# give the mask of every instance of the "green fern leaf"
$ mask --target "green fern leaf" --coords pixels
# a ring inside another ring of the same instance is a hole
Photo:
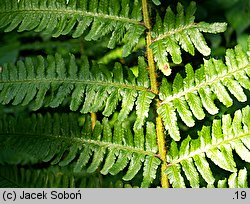
[[[128,181],[132,179],[138,172],[141,168],[142,164],[143,161],[144,163],[144,156],[140,155],[136,153],[132,156],[130,163],[129,168],[126,174],[126,175],[123,176],[123,180]],[[147,163],[144,165],[148,165]]]
[[[118,154],[119,156],[119,151],[118,151],[111,149],[108,154],[107,157],[106,161],[101,171],[100,172],[105,175],[109,173],[109,171],[115,163],[116,157]]]
[[[168,168],[167,167],[166,173],[168,174],[168,178],[170,182],[173,186],[175,188],[184,188],[186,187],[185,184],[184,180],[180,172],[180,165],[178,164],[176,165],[174,165]]]
[[[136,103],[137,119],[134,125],[135,129],[140,129],[143,125],[145,121],[145,120],[148,116],[149,109],[150,107],[150,102],[151,104],[153,97],[154,99],[154,94],[150,92],[142,91],[144,92],[139,92],[139,95]]]
[[[152,183],[156,176],[156,173],[157,169],[161,162],[160,161],[160,160],[155,157],[150,157],[146,156],[145,161],[145,163],[143,171],[143,181],[141,185],[141,187],[147,187]],[[155,124],[147,122],[146,136],[146,140],[145,147],[147,151],[151,151],[155,153],[159,152],[158,151],[158,147],[155,138],[156,133],[155,130],[154,125]]]
[[[176,141],[180,140],[180,135],[177,123],[176,111],[184,123],[189,127],[195,126],[194,117],[200,120],[205,117],[204,108],[209,113],[213,115],[217,114],[219,110],[213,101],[217,99],[227,107],[233,106],[233,100],[232,95],[241,102],[245,102],[247,99],[244,89],[250,90],[249,81],[250,59],[248,52],[243,51],[240,46],[236,46],[235,49],[229,49],[226,53],[226,60],[225,64],[220,60],[211,59],[207,60],[204,60],[204,65],[199,69],[194,72],[191,65],[186,65],[186,78],[183,79],[181,75],[177,74],[175,78],[172,87],[165,78],[162,82],[159,96],[161,101],[161,105],[158,109],[158,112],[162,117],[164,121],[166,130],[168,130],[171,137]]]
[[[110,168],[109,172],[111,175],[115,175],[117,174],[125,168],[128,164],[130,159],[131,159],[132,155],[128,152],[127,152],[124,150],[120,150],[120,152],[117,158],[117,160],[115,164]]]
[[[143,163],[145,163],[143,171],[143,181],[141,185],[142,189],[144,187],[148,187],[156,177],[157,169],[161,162],[160,161],[160,160],[154,157],[150,157],[146,156],[145,162]]]
[[[241,169],[237,172],[232,173],[229,177],[222,180],[219,180],[217,186],[219,188],[248,188],[247,177],[247,172],[246,168],[242,169]]]
[[[95,149],[93,149],[94,153],[93,160],[89,167],[87,168],[87,172],[90,173],[91,173],[95,172],[101,163],[104,157],[106,149],[104,148],[98,148],[98,147]]]
[[[237,174],[237,172],[232,173],[228,179],[229,188],[248,188],[247,181],[247,172],[246,168],[239,170]]]
[[[74,172],[80,172],[83,168],[88,162],[91,156],[92,152],[91,148],[87,147],[80,153],[79,159],[78,159],[74,168]],[[50,161],[49,159],[48,161]]]
[[[152,0],[155,5],[160,5],[161,4],[160,0]]]
[[[18,32],[34,30],[36,32],[41,32],[41,31],[54,37],[70,34],[75,38],[81,36],[89,27],[90,29],[85,37],[86,40],[97,40],[106,35],[111,33],[112,36],[107,47],[112,48],[123,39],[125,43],[123,51],[123,56],[127,56],[138,42],[139,38],[144,33],[145,28],[141,23],[142,18],[141,9],[141,2],[138,0],[128,1],[130,0],[123,0],[119,2],[112,0],[101,0],[89,1],[83,0],[57,1],[57,2],[46,0],[32,0],[29,4],[24,0],[17,1],[15,0],[2,0],[0,3],[0,28],[5,28],[4,31],[9,32],[18,27]]]
[[[103,116],[110,116],[116,109],[120,102],[122,103],[122,108],[118,118],[121,122],[125,120],[136,103],[137,120],[135,124],[136,129],[141,128],[148,115],[150,105],[155,95],[149,91],[149,80],[146,71],[146,65],[143,58],[139,58],[139,75],[137,78],[127,69],[123,69],[119,63],[115,65],[113,77],[108,71],[107,73],[108,68],[101,65],[97,65],[93,64],[90,71],[90,65],[85,58],[80,68],[76,63],[76,58],[71,54],[69,60],[63,58],[58,53],[54,56],[48,56],[46,60],[40,56],[33,59],[27,58],[24,62],[19,61],[16,66],[9,64],[3,66],[3,72],[0,73],[0,103],[5,104],[11,103],[16,105],[19,104],[26,105],[35,100],[31,105],[32,110],[36,110],[44,106],[55,108],[62,104],[66,98],[70,96],[70,109],[74,111],[78,110],[82,105],[81,112],[84,113],[103,111]],[[124,81],[123,74],[129,77]],[[99,72],[101,67],[104,72]]]
[[[247,106],[241,110],[236,111],[232,120],[230,115],[223,115],[222,120],[214,120],[212,127],[204,126],[199,133],[199,138],[191,141],[190,137],[186,138],[181,144],[181,145],[178,151],[176,141],[173,141],[170,150],[170,154],[168,157],[168,167],[166,172],[170,177],[170,181],[174,187],[181,187],[184,185],[182,173],[183,172],[190,183],[191,187],[200,187],[200,181],[199,176],[200,174],[209,185],[214,185],[215,180],[211,168],[207,159],[208,158],[216,165],[225,170],[231,172],[236,172],[237,170],[232,151],[235,150],[239,157],[249,163],[250,162],[249,157],[250,152],[249,149],[249,143],[243,141],[248,140],[249,136],[250,119],[246,123],[246,119],[250,117],[250,107]],[[246,173],[245,170],[239,173],[244,177],[238,179],[241,186],[246,186]],[[236,179],[237,174],[233,173],[229,179],[229,186],[237,186]],[[222,186],[225,181],[220,181],[219,185]]]
[[[134,178],[142,168],[143,170],[143,180],[141,185],[148,188],[156,176],[157,169],[161,162],[156,155],[158,150],[156,142],[156,138],[155,125],[151,122],[147,122],[145,129],[146,136],[142,127],[138,132],[127,132],[132,129],[130,122],[126,121],[122,123],[120,122],[113,127],[105,117],[102,122],[97,121],[93,132],[91,129],[90,117],[84,117],[85,122],[83,127],[79,127],[77,120],[79,115],[73,114],[55,114],[52,116],[49,114],[43,116],[39,114],[28,118],[23,117],[15,118],[6,115],[2,116],[0,122],[1,154],[15,147],[15,154],[25,155],[28,157],[34,158],[39,162],[49,162],[54,165],[57,165],[62,167],[72,165],[74,166],[73,172],[79,173],[86,168],[86,174],[92,174],[100,167],[103,175],[109,174],[114,175],[128,167],[128,169],[122,179],[128,181]],[[23,161],[19,160],[11,160],[19,164]],[[4,157],[0,163],[8,162]],[[130,139],[128,135],[125,140],[125,134],[131,134]],[[80,128],[84,128],[82,131],[83,135]]]
[[[196,8],[195,2],[191,2],[190,6],[186,9],[186,16],[184,13],[184,9],[182,5],[178,2],[177,9],[177,15],[174,14],[169,6],[166,12],[163,22],[158,15],[156,21],[152,35],[154,39],[151,47],[153,51],[155,59],[160,70],[167,76],[171,74],[171,70],[169,64],[167,55],[170,54],[174,63],[179,65],[182,61],[181,54],[181,48],[190,54],[194,55],[194,48],[196,48],[199,52],[205,56],[208,56],[210,53],[210,49],[207,45],[203,36],[201,32],[210,33],[217,33],[222,32],[226,30],[226,23],[217,23],[209,24],[204,22],[196,23],[194,21],[194,15]]]

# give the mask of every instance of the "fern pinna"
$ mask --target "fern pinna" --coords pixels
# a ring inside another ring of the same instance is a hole
[[[120,2],[115,0],[96,0],[92,1],[84,0],[73,0],[69,1],[63,0],[51,0],[35,0],[27,1],[23,0],[19,1],[13,0],[4,0],[0,2],[1,11],[0,14],[0,27],[5,27],[4,32],[9,32],[18,27],[18,32],[29,30],[33,30],[36,32],[44,32],[50,34],[54,37],[70,34],[75,38],[80,37],[88,27],[91,27],[85,37],[86,40],[96,40],[109,33],[113,33],[108,44],[108,48],[114,48],[116,44],[122,40],[126,42],[124,49],[123,55],[127,56],[133,47],[137,44],[138,40],[143,33],[145,29],[140,22],[142,19],[142,15],[140,11],[141,7],[141,2],[138,0],[128,1],[130,0],[124,0]]]
[[[155,95],[149,89],[149,85],[145,62],[143,58],[139,58],[139,70],[137,79],[129,69],[122,69],[121,65],[117,63],[112,71],[113,75],[103,65],[94,64],[90,69],[88,60],[86,58],[82,61],[82,65],[78,66],[73,55],[70,54],[67,65],[61,56],[57,54],[54,56],[48,56],[46,60],[40,55],[35,59],[27,58],[24,62],[20,61],[17,62],[17,67],[13,68],[14,65],[3,66],[4,71],[1,76],[1,104],[8,104],[11,100],[13,105],[21,104],[26,105],[32,102],[31,107],[33,110],[37,110],[43,105],[47,107],[57,107],[63,102],[66,97],[71,96],[70,105],[70,109],[74,111],[79,110],[83,113],[102,111],[102,114],[107,117],[113,113],[118,105],[119,101],[123,102],[118,117],[119,121],[124,121],[134,107],[132,106],[136,106],[137,119],[135,123],[137,129],[141,128],[148,113],[150,104]],[[127,76],[126,80],[123,79],[123,74]]]
[[[156,0],[59,0],[0,0],[0,29],[7,51],[13,49],[7,42],[13,35],[16,40],[27,44],[31,51],[22,52],[23,48],[9,54],[13,59],[7,60],[0,56],[0,97],[0,186],[5,187],[191,187],[249,187],[250,139],[250,110],[248,101],[250,88],[250,37],[242,44],[226,50],[224,57],[220,59],[209,56],[212,52],[207,37],[226,31],[227,23],[217,22],[213,23],[195,22],[196,3],[192,2],[188,5],[179,3],[175,6]],[[55,49],[55,38],[64,41],[64,45],[70,45],[73,37],[77,40],[78,46]],[[42,49],[32,53],[32,42],[26,42],[28,38],[38,40]],[[194,55],[204,59],[195,63],[191,60]],[[107,60],[105,64],[100,63],[105,56]],[[93,41],[96,47],[87,46]],[[100,49],[94,50],[98,45]]]
[[[127,171],[123,177],[124,181],[131,180],[142,167],[144,171],[141,187],[148,187],[154,178],[160,162],[156,155],[157,151],[155,127],[153,123],[147,122],[144,134],[144,128],[137,131],[131,131],[131,122],[127,121],[115,124],[110,124],[107,118],[103,118],[102,122],[97,121],[93,132],[91,129],[91,124],[89,115],[81,119],[84,121],[81,135],[81,129],[78,125],[78,120],[79,116],[72,114],[68,115],[64,114],[60,115],[56,114],[52,116],[48,115],[35,115],[27,118],[21,117],[16,119],[12,117],[5,116],[1,122],[0,131],[7,138],[1,137],[1,151],[6,151],[3,149],[16,145],[15,151],[24,156],[24,158],[20,157],[20,161],[13,159],[14,163],[20,163],[23,159],[32,160],[33,158],[37,161],[49,162],[54,165],[58,165],[61,167],[74,163],[73,173],[80,173],[85,170],[89,174],[94,173],[104,160],[100,173],[105,175],[109,173],[114,176],[128,166]],[[10,124],[15,124],[15,130]],[[8,158],[8,162],[13,162]]]

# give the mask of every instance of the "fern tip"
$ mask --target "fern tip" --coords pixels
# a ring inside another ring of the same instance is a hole
[[[159,65],[159,69],[162,71],[165,76],[167,76],[171,75],[171,69],[169,63],[166,63],[162,65]]]

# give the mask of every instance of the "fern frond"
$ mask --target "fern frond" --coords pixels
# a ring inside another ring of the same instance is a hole
[[[110,33],[112,34],[109,42],[108,47],[112,48],[123,39],[125,43],[123,51],[123,56],[127,56],[131,51],[133,47],[137,44],[140,37],[146,28],[139,22],[142,20],[141,8],[141,4],[139,0],[122,0],[121,2],[116,0],[95,0],[91,1],[83,0],[72,0],[68,1],[64,0],[55,1],[47,0],[32,0],[28,1],[24,0],[1,0],[0,5],[0,28],[5,28],[4,32],[9,32],[16,28],[21,32],[27,30],[33,30],[37,32],[43,31],[55,37],[62,35],[72,34],[74,38],[81,36],[89,27],[90,29],[85,38],[87,40],[96,40]]]
[[[195,122],[194,118],[200,120],[205,117],[204,108],[212,115],[217,114],[219,110],[213,101],[217,99],[228,108],[233,104],[232,94],[239,102],[244,102],[248,99],[244,92],[244,88],[250,90],[250,83],[249,78],[250,74],[250,45],[247,52],[243,51],[239,45],[232,49],[228,49],[226,53],[226,62],[224,63],[220,60],[212,59],[204,60],[204,65],[199,69],[194,72],[193,68],[189,63],[186,67],[186,77],[183,79],[179,72],[175,77],[172,88],[165,78],[162,83],[159,96],[162,102],[158,112],[163,118],[166,128],[169,132],[170,136],[176,141],[180,140],[180,135],[177,123],[177,118],[176,111],[184,123],[189,127],[194,126]]]
[[[152,35],[154,39],[151,47],[153,51],[155,59],[159,68],[166,76],[170,75],[171,71],[168,61],[168,54],[170,54],[174,63],[179,65],[182,61],[181,52],[181,48],[187,52],[193,55],[195,54],[195,48],[202,54],[207,57],[210,53],[210,49],[207,45],[205,40],[201,32],[210,33],[217,33],[222,32],[226,30],[226,23],[215,23],[211,24],[203,22],[197,23],[194,22],[194,15],[196,8],[195,2],[191,2],[190,6],[189,6],[184,15],[184,9],[182,5],[178,2],[177,9],[177,15],[174,14],[169,6],[167,10],[163,21],[158,15],[155,24]]]
[[[115,175],[128,167],[126,174],[123,176],[123,180],[128,181],[134,178],[140,169],[143,169],[143,176],[142,187],[148,187],[155,178],[157,169],[161,162],[156,154],[158,150],[156,142],[155,124],[147,121],[144,134],[144,128],[133,131],[129,122],[116,122],[115,126],[111,125],[106,117],[102,122],[97,121],[93,133],[91,129],[91,119],[87,116],[83,119],[85,122],[82,129],[82,134],[78,123],[78,116],[74,114],[50,115],[48,114],[44,116],[40,115],[34,115],[30,118],[21,117],[17,119],[9,116],[4,116],[0,121],[0,135],[1,141],[0,148],[4,151],[15,147],[16,154],[23,153],[21,154],[31,155],[40,161],[49,162],[53,165],[66,166],[72,163],[74,164],[74,173],[82,172],[84,166],[87,168],[87,173],[93,173],[100,167],[102,175],[110,174]]]
[[[120,64],[116,64],[112,74],[107,67],[100,65],[93,64],[91,69],[87,58],[83,61],[81,66],[77,65],[75,57],[71,54],[69,59],[64,59],[58,53],[54,56],[48,56],[47,59],[40,56],[34,59],[28,58],[24,61],[18,61],[16,65],[10,64],[3,66],[3,70],[0,74],[0,103],[5,104],[11,103],[15,105],[19,104],[26,105],[33,101],[32,109],[37,111],[41,106],[58,107],[65,99],[70,96],[70,109],[74,111],[80,108],[82,113],[102,111],[103,115],[108,117],[113,113],[120,102],[122,107],[118,117],[121,122],[125,120],[135,105],[136,106],[137,120],[135,124],[135,128],[141,128],[148,115],[150,104],[155,95],[149,89],[149,81],[145,63],[143,58],[139,58],[139,74],[137,78],[133,75],[131,71],[127,69],[123,69]]]
[[[250,107],[247,106],[241,110],[236,111],[233,120],[230,115],[223,115],[222,120],[214,120],[212,127],[204,126],[198,134],[199,135],[198,139],[192,139],[188,136],[181,144],[178,149],[176,141],[172,142],[167,160],[168,162],[168,166],[166,171],[173,186],[174,187],[185,187],[184,177],[182,175],[182,171],[190,183],[190,187],[200,187],[200,176],[210,185],[214,184],[215,180],[207,158],[209,158],[214,164],[227,171],[232,172],[236,172],[237,170],[235,160],[233,156],[233,150],[237,153],[240,158],[250,164]],[[245,183],[241,179],[239,183]],[[237,174],[233,174],[234,178]]]

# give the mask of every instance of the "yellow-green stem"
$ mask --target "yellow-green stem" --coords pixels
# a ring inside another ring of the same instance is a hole
[[[92,131],[94,128],[97,120],[97,116],[96,113],[92,112],[91,115],[91,123]]]
[[[158,144],[160,159],[162,160],[161,171],[161,184],[163,188],[168,188],[169,186],[168,178],[166,173],[165,172],[167,167],[166,154],[165,138],[164,134],[164,130],[161,116],[157,116],[156,121],[156,129]],[[159,105],[159,101],[157,101],[157,106]]]
[[[153,93],[158,94],[159,90],[158,92],[157,76],[155,70],[155,65],[153,55],[152,49],[149,47],[151,43],[151,33],[149,30],[147,33],[146,39],[147,47],[147,51],[148,65],[150,80],[151,86],[151,90]]]
[[[157,81],[157,77],[154,59],[153,54],[153,52],[150,46],[152,42],[151,33],[151,26],[149,14],[148,5],[147,0],[142,0],[142,6],[144,22],[145,25],[148,30],[147,32],[146,39],[147,54],[148,62],[149,75],[151,84],[151,91],[157,95],[159,91]],[[168,188],[169,184],[167,176],[165,172],[167,166],[166,157],[166,145],[162,120],[161,116],[158,115],[156,119],[156,129],[157,139],[159,151],[160,159],[162,160],[161,171],[161,184],[163,188]],[[159,100],[157,99],[156,107],[159,108],[160,104]]]

